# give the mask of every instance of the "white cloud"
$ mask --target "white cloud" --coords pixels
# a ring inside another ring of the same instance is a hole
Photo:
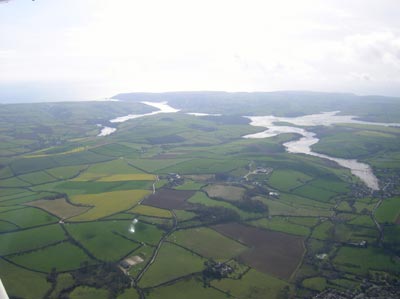
[[[395,86],[400,80],[399,68],[400,64],[400,21],[395,12],[399,10],[396,1],[388,0],[377,1],[369,0],[356,0],[252,1],[218,0],[191,1],[175,0],[166,1],[102,0],[58,0],[42,0],[31,3],[12,1],[2,6],[0,13],[0,82],[36,81],[47,82],[81,82],[74,85],[82,94],[96,96],[108,96],[121,91],[150,91],[203,89],[234,90],[256,90],[297,89],[350,91],[363,94],[367,93],[400,94]],[[84,86],[90,86],[92,90],[83,90]]]

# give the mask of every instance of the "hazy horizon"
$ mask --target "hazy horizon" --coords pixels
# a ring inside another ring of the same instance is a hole
[[[58,1],[44,0],[33,1],[12,0],[0,2],[0,102],[86,100],[110,97],[117,93],[134,91],[155,92],[166,92],[180,90],[207,90],[246,91],[307,90],[323,92],[339,92],[366,95],[400,96],[400,9],[396,0],[373,1],[369,0],[336,1],[332,0],[317,1],[309,0],[299,2],[289,1],[208,1],[197,2],[185,1],[149,1],[63,0]]]

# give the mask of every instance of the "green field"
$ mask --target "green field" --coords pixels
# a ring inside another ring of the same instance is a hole
[[[394,198],[389,198],[384,200],[377,210],[375,215],[377,220],[378,221],[382,223],[392,223],[397,222],[400,216],[400,197],[392,197]]]
[[[3,284],[6,289],[9,296],[20,297],[29,299],[33,299],[42,298],[49,289],[50,289],[51,285],[50,283],[46,281],[46,275],[39,273],[26,270],[0,259],[0,274]]]
[[[51,215],[39,209],[33,208],[27,208],[23,209],[14,210],[0,214],[0,220],[7,221],[13,223],[19,227],[24,228],[43,225],[45,224],[56,223],[58,222],[58,219]]]
[[[79,248],[69,243],[63,243],[48,247],[33,252],[15,256],[9,258],[11,261],[19,265],[22,265],[30,269],[37,271],[46,272],[50,272],[54,268],[58,271],[66,271],[76,269],[80,267],[81,263],[86,262],[93,263],[93,261]]]
[[[140,222],[135,226],[136,230],[134,234],[130,233],[129,231],[132,221],[115,221],[105,221],[71,224],[67,224],[66,228],[71,235],[75,239],[91,252],[96,258],[106,261],[117,261],[135,249],[140,245],[139,242],[144,242],[152,245],[156,244],[161,237],[162,232],[153,226],[145,224]]]
[[[299,134],[290,133],[261,139],[246,139],[244,135],[261,132],[267,128],[253,126],[244,115],[259,116],[271,115],[291,118],[326,111],[340,111],[337,116],[352,115],[362,120],[400,123],[400,102],[394,98],[358,97],[353,95],[302,92],[266,93],[173,92],[116,96],[121,102],[92,101],[71,103],[2,104],[0,111],[0,276],[11,298],[81,298],[158,299],[209,298],[256,299],[312,298],[322,291],[330,289],[352,290],[357,298],[368,297],[364,292],[370,285],[377,289],[386,286],[395,289],[400,278],[400,202],[399,193],[400,153],[400,128],[358,123],[304,126],[295,126],[316,134],[320,141],[311,147],[315,151],[336,157],[356,159],[371,166],[382,190],[372,191],[348,169],[326,159],[308,155],[288,153],[284,143],[299,139]],[[157,110],[140,101],[166,101],[180,111],[137,118],[121,123],[109,123],[111,119],[124,115],[146,113]],[[112,135],[99,137],[100,126],[116,127]],[[221,115],[196,116],[186,114],[194,111]],[[275,122],[274,126],[292,126],[289,121]]]
[[[207,258],[220,259],[229,259],[238,255],[249,248],[235,241],[224,236],[209,228],[194,228],[196,229],[181,230],[176,232],[169,237],[170,241],[189,249]]]
[[[272,276],[267,275],[259,272],[255,270],[251,270],[242,277],[242,278],[238,280],[232,279],[226,279],[219,281],[212,281],[212,286],[231,294],[237,298],[244,299],[262,299],[266,298],[266,294],[268,294],[268,298],[277,298],[288,284],[287,283]]]
[[[275,188],[279,190],[285,191],[289,191],[297,187],[301,186],[305,184],[313,178],[309,176],[308,175],[298,171],[288,170],[276,170],[275,172],[274,170],[268,181],[268,184]]]
[[[188,199],[188,202],[195,204],[198,204],[210,207],[222,207],[233,210],[239,214],[243,219],[256,217],[262,215],[258,213],[253,213],[242,211],[244,210],[239,209],[228,202],[211,199],[205,194],[201,192],[197,192],[195,195]]]
[[[265,218],[254,221],[249,221],[248,224],[261,228],[272,230],[279,231],[296,235],[304,236],[308,236],[310,233],[310,229],[307,227],[300,225],[294,224],[289,221],[290,218],[278,217],[274,217],[270,219]]]
[[[387,271],[395,273],[399,273],[400,269],[400,263],[397,258],[386,254],[381,248],[376,248],[372,247],[364,248],[342,247],[337,254],[334,260],[336,266],[348,272],[359,274],[365,274],[369,271],[374,270],[380,270]]]
[[[132,207],[138,203],[145,196],[149,194],[149,191],[145,190],[129,190],[127,191],[121,191],[107,192],[99,194],[78,195],[71,198],[72,203],[73,203],[85,206],[93,206],[88,211],[80,215],[76,216],[71,219],[73,221],[89,221],[94,220],[108,216],[128,209]]]
[[[59,225],[50,225],[21,231],[5,233],[0,235],[0,255],[5,255],[17,253],[40,248],[60,241],[65,239],[66,237],[63,231]]]
[[[194,278],[190,278],[192,279],[187,279],[180,282],[175,283],[175,284],[157,288],[150,292],[148,299],[184,299],[188,298],[197,299],[207,298],[212,299],[217,299],[226,297],[226,294],[220,291],[216,290],[212,288],[204,288],[201,280]]]
[[[156,208],[151,206],[141,205],[137,205],[137,206],[130,210],[129,211],[129,212],[142,215],[157,217],[167,218],[171,218],[172,216],[170,211],[164,209]]]
[[[156,261],[151,266],[140,281],[140,286],[145,287],[155,286],[164,282],[193,273],[200,272],[203,268],[204,259],[182,248],[166,242],[161,248]]]
[[[70,294],[70,298],[73,299],[105,299],[109,298],[109,293],[107,290],[101,289],[92,288],[83,286],[84,287],[78,287],[73,290]]]
[[[307,288],[310,289],[319,291],[323,291],[325,288],[327,284],[327,282],[325,278],[321,277],[313,277],[311,278],[310,278],[303,280],[302,285]]]
[[[57,280],[56,285],[50,296],[51,299],[56,299],[60,297],[60,292],[61,292],[65,289],[69,288],[70,287],[74,284],[74,280],[71,274],[67,273],[62,273],[57,276]]]

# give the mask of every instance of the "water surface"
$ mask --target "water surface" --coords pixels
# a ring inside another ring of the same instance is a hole
[[[299,153],[314,156],[333,161],[343,167],[350,169],[351,173],[359,178],[372,190],[379,190],[379,183],[370,166],[353,159],[347,159],[337,158],[311,151],[311,147],[319,141],[315,133],[296,127],[275,125],[274,123],[281,122],[291,123],[300,126],[329,126],[333,124],[346,123],[362,124],[386,126],[393,126],[400,127],[399,123],[383,123],[362,121],[355,119],[355,116],[347,115],[337,115],[338,111],[334,111],[291,118],[287,117],[265,116],[246,117],[251,120],[250,125],[268,128],[265,131],[244,136],[244,138],[266,138],[276,136],[285,133],[295,133],[303,136],[299,139],[294,141],[287,142],[283,144],[289,153]]]

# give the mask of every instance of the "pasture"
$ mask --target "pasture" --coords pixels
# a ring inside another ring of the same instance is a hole
[[[19,231],[0,234],[0,255],[4,256],[40,248],[66,239],[64,232],[60,227],[61,226],[54,224],[56,225],[50,225]]]
[[[206,258],[221,259],[229,259],[239,255],[241,253],[248,249],[247,247],[229,238],[228,238],[209,228],[202,227],[200,228],[196,228],[184,230],[180,230],[171,235],[168,240],[191,250]]]
[[[384,200],[377,210],[375,214],[377,221],[381,223],[394,223],[399,219],[400,215],[400,197],[394,197],[392,198],[388,198]]]
[[[109,293],[107,290],[103,289],[98,289],[90,287],[84,286],[80,286],[76,288],[69,294],[69,299],[108,299],[109,297]]]
[[[278,231],[295,235],[303,236],[305,237],[309,235],[310,233],[310,229],[304,226],[296,224],[290,222],[290,218],[282,217],[273,217],[270,219],[262,218],[262,219],[246,222],[249,224],[256,227],[265,229],[270,230]]]
[[[199,272],[204,268],[203,263],[205,260],[189,251],[170,243],[164,243],[159,252],[156,260],[142,278],[138,284],[142,287],[147,287],[156,286],[164,282],[193,273]]]
[[[96,257],[104,261],[116,261],[138,248],[141,242],[153,245],[158,242],[162,235],[162,231],[151,225],[139,222],[135,226],[135,233],[129,232],[132,222],[131,220],[110,220],[108,221],[102,221],[71,224],[66,224],[66,228],[73,238],[86,248]]]
[[[98,219],[103,218],[108,216],[131,208],[139,202],[143,198],[151,192],[144,190],[128,190],[126,191],[122,191],[106,192],[98,194],[78,195],[71,197],[71,202],[80,205],[89,206],[93,207],[86,212],[75,217],[71,218],[71,221],[89,221]]]
[[[236,201],[238,201],[242,199],[245,192],[244,188],[228,185],[218,185],[214,184],[212,185],[208,185],[204,190],[210,198],[219,198],[227,200]]]
[[[21,265],[34,271],[49,272],[54,268],[58,271],[67,271],[76,269],[80,267],[81,263],[87,262],[91,265],[94,261],[87,256],[80,248],[67,242],[64,242],[59,244],[41,249],[28,253],[9,257],[9,260],[16,264]]]
[[[284,281],[267,274],[252,269],[241,278],[239,279],[231,279],[215,280],[211,282],[212,286],[225,292],[228,292],[236,298],[241,299],[265,299],[267,294],[268,298],[279,298],[278,296],[285,293],[284,287],[289,287],[289,284]]]
[[[14,224],[21,228],[25,228],[37,226],[54,223],[58,223],[58,219],[51,215],[37,208],[27,207],[29,208],[13,210],[6,212],[0,214],[0,220],[6,221]]]
[[[283,170],[277,169],[279,170],[274,170],[268,180],[268,184],[274,188],[283,191],[289,191],[293,189],[301,186],[309,182],[313,178],[305,173],[293,170]]]
[[[43,298],[46,292],[50,289],[51,285],[46,279],[46,275],[39,273],[27,270],[20,267],[14,265],[0,258],[0,274],[3,284],[7,291],[8,295],[21,298],[32,299]]]
[[[148,297],[150,299],[185,299],[189,298],[194,299],[201,299],[205,298],[210,299],[218,299],[226,297],[226,294],[220,291],[216,290],[212,288],[204,288],[201,280],[195,277],[183,280],[171,285],[162,286],[151,290]]]
[[[384,250],[380,248],[369,246],[371,247],[365,248],[345,247],[341,247],[333,261],[336,266],[340,269],[347,272],[364,275],[368,273],[368,271],[375,270],[390,271],[388,272],[399,273],[400,271],[400,261],[396,257],[385,254]]]
[[[145,205],[137,205],[132,209],[127,212],[131,213],[138,214],[147,216],[165,218],[170,218],[172,217],[171,212],[167,210],[154,207]]]
[[[48,200],[42,199],[27,203],[27,205],[39,208],[44,210],[62,219],[67,219],[72,217],[83,213],[87,211],[90,207],[74,205],[70,203],[64,198],[56,198],[58,199]]]

